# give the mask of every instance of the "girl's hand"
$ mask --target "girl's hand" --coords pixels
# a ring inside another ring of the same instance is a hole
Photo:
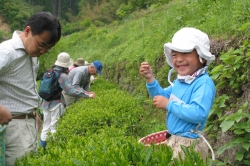
[[[153,103],[156,108],[162,109],[166,110],[167,104],[168,106],[169,99],[163,96],[155,96],[153,99]]]
[[[150,66],[147,62],[142,62],[139,70],[139,74],[145,77],[147,82],[150,83],[154,81],[154,76],[152,70]]]

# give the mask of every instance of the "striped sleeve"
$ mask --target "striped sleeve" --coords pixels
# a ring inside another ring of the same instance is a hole
[[[70,81],[66,74],[64,73],[63,72],[60,76],[59,80],[58,81],[60,85],[60,86],[67,94],[72,96],[81,97],[88,98],[88,95],[85,94],[75,88],[73,87],[75,86],[72,86]]]

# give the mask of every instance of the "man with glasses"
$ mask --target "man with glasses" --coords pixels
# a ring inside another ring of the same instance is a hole
[[[9,111],[12,116],[12,119],[7,126],[6,131],[6,165],[9,166],[15,165],[15,160],[21,158],[26,153],[37,150],[37,141],[38,135],[36,121],[36,112],[39,105],[40,98],[37,92],[36,81],[37,73],[39,64],[37,58],[48,51],[51,48],[61,39],[61,26],[58,20],[51,14],[47,12],[37,12],[28,19],[23,31],[14,31],[12,39],[5,41],[0,44],[0,105],[4,106]]]

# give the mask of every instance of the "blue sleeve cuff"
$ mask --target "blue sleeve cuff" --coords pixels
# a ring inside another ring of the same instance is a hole
[[[158,83],[156,79],[153,79],[155,80],[151,83],[146,83],[146,87],[149,88],[154,86]]]

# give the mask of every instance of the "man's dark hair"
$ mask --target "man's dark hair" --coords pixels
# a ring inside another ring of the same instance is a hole
[[[54,44],[58,42],[60,40],[61,36],[61,26],[59,20],[49,12],[37,12],[29,18],[25,26],[30,26],[32,31],[32,35],[38,35],[44,32],[45,31],[49,31],[51,36],[48,44]]]

